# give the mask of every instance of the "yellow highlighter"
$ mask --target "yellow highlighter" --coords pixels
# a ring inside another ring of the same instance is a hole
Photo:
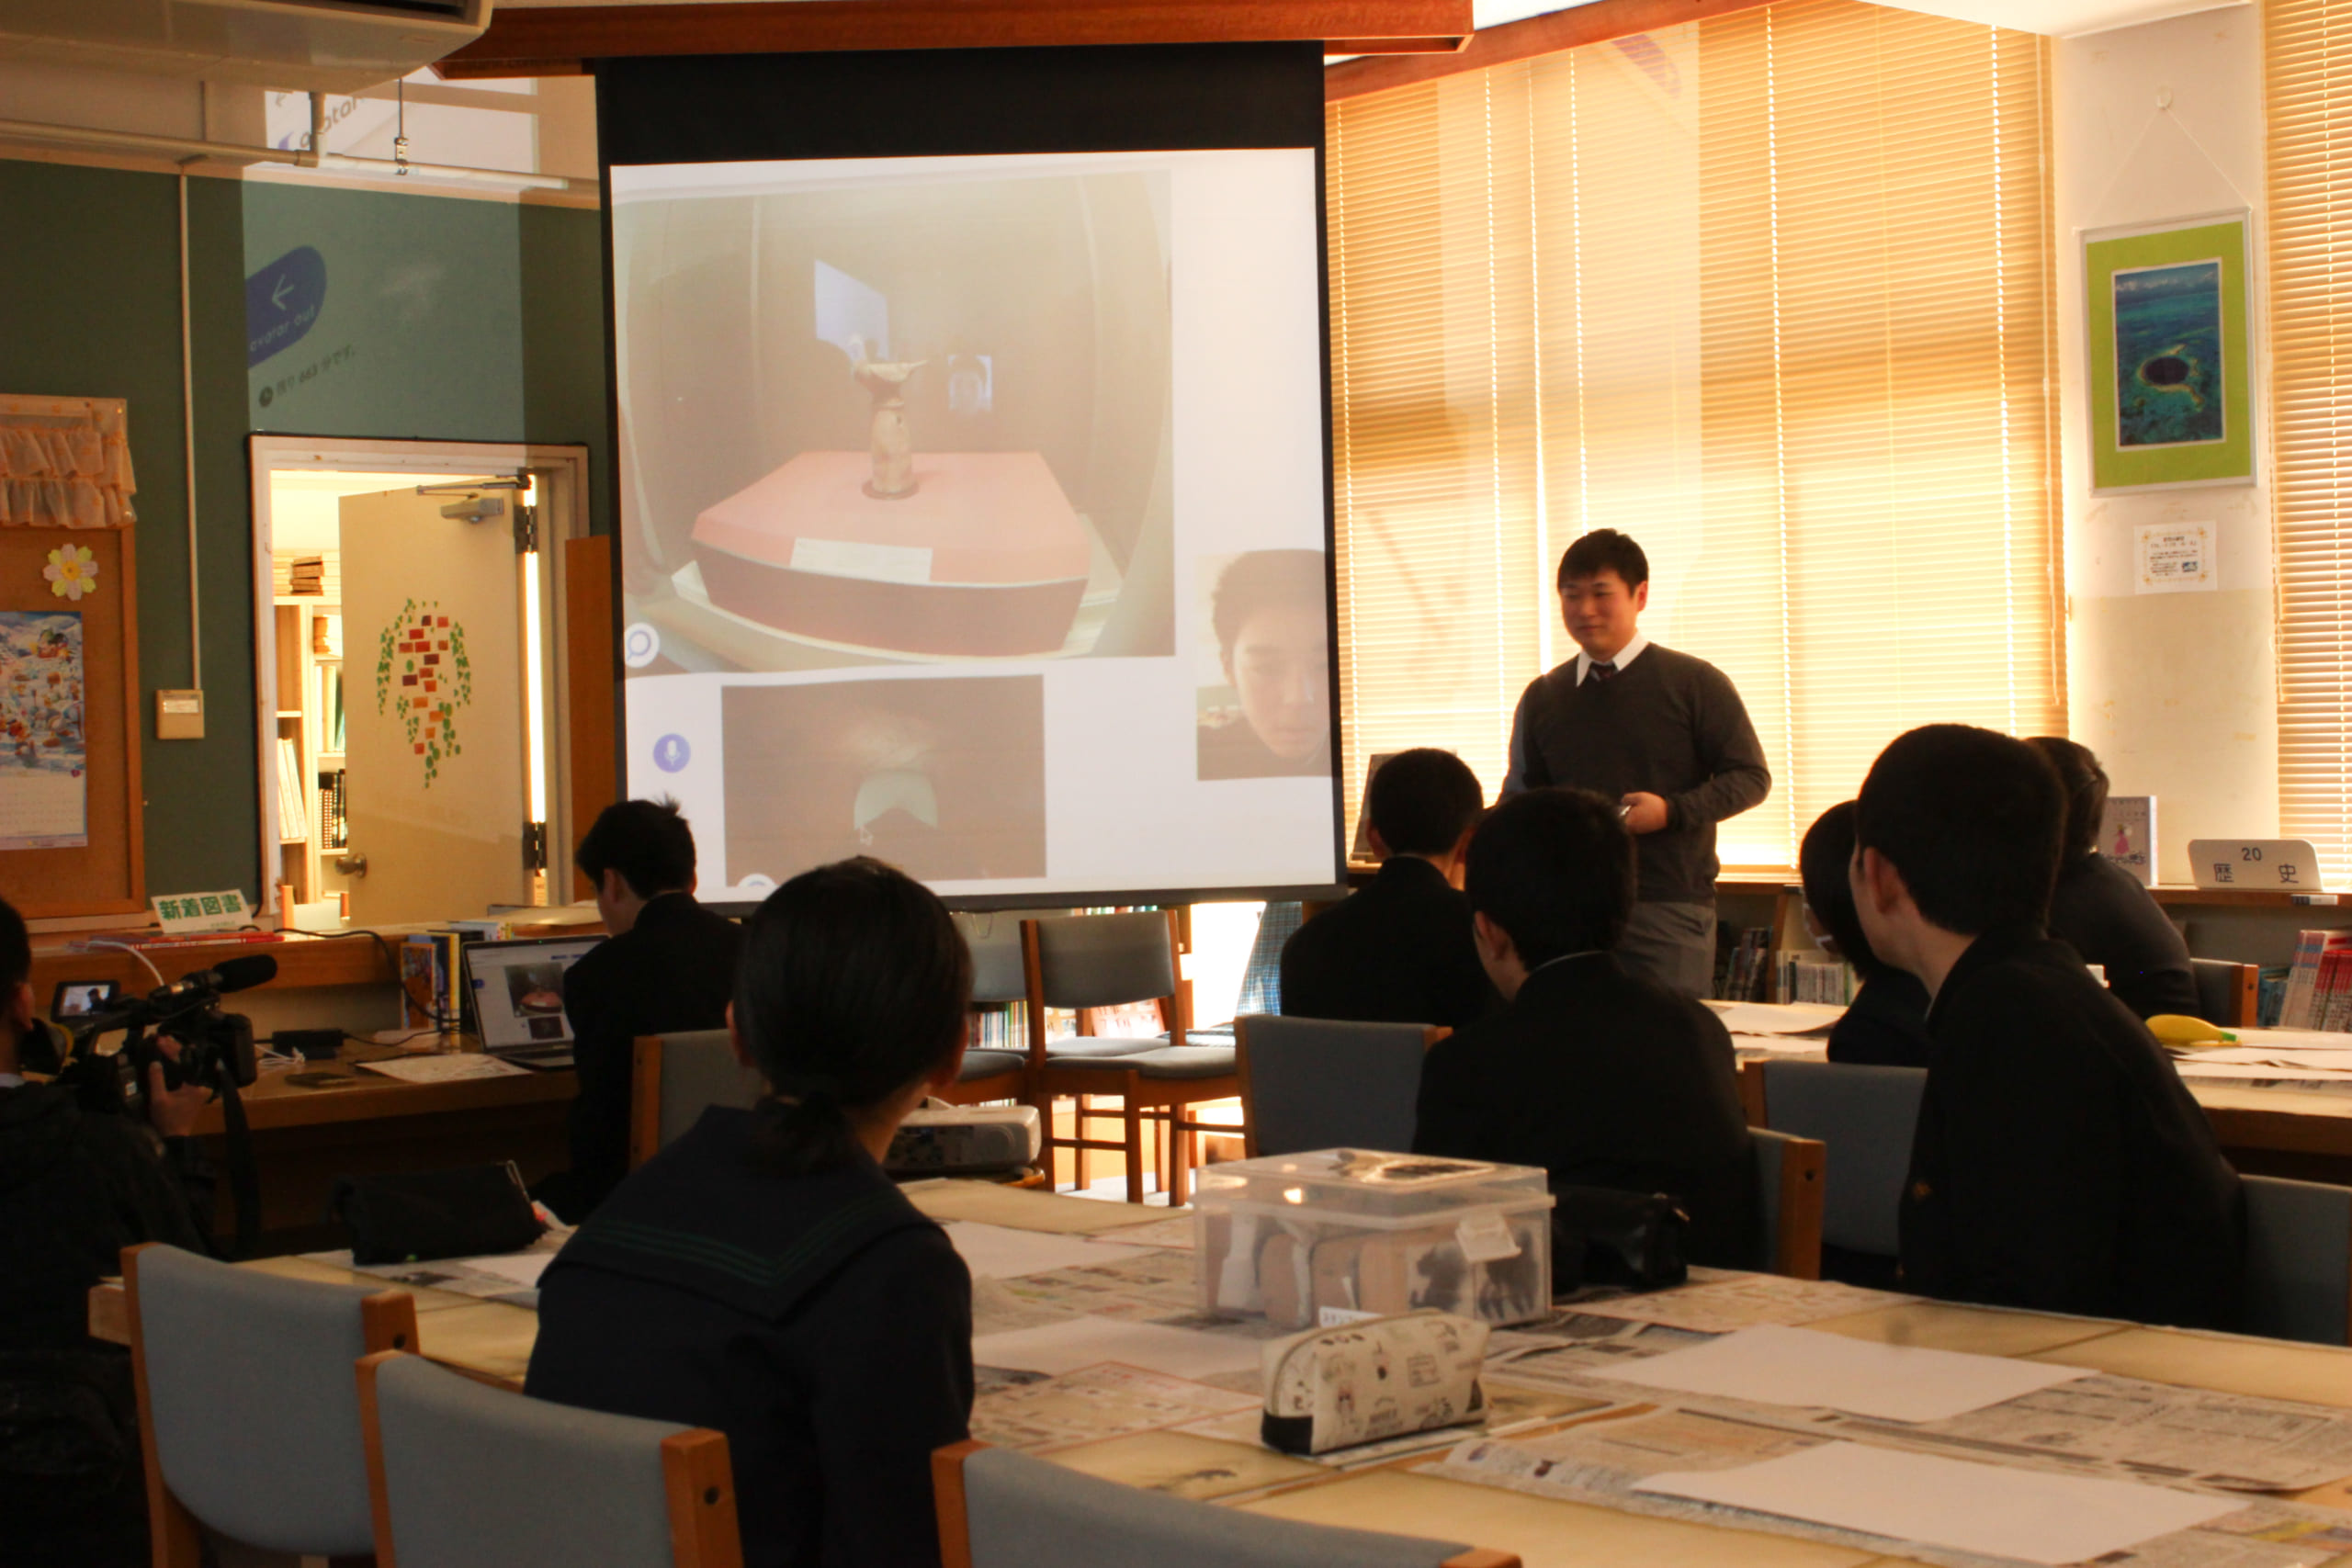
[[[2176,1014],[2159,1014],[2145,1020],[2146,1025],[2158,1043],[2169,1048],[2189,1050],[2210,1049],[2236,1043],[2236,1036],[2203,1019]]]

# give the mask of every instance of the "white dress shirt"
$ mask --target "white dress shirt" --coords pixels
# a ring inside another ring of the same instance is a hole
[[[1633,637],[1617,653],[1610,662],[1616,671],[1623,672],[1648,646],[1647,637],[1637,629]],[[1589,655],[1580,650],[1577,660],[1577,684],[1580,687],[1584,682],[1594,661]]]

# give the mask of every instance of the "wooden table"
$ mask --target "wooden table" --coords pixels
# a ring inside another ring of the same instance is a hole
[[[1892,1568],[1900,1561],[1824,1542],[1622,1512],[1603,1506],[1542,1497],[1411,1472],[1427,1455],[1365,1471],[1338,1472],[1251,1446],[1177,1431],[1146,1431],[1044,1452],[1053,1463],[1135,1485],[1229,1470],[1224,1491],[1248,1511],[1326,1524],[1451,1540],[1518,1554],[1527,1568]],[[1915,1301],[1874,1308],[1806,1326],[1880,1343],[2053,1360],[2157,1382],[2352,1409],[2352,1349],[2145,1327],[2120,1322]],[[477,1376],[519,1387],[536,1335],[535,1312],[424,1289],[416,1292],[422,1353]],[[947,1182],[913,1193],[935,1217],[1089,1235],[1168,1216],[1168,1211]],[[95,1337],[127,1343],[120,1285],[93,1290],[90,1330]],[[277,1276],[351,1282],[355,1275],[293,1258],[245,1265]],[[2352,1478],[2290,1495],[2296,1500],[2352,1509]]]
[[[410,1083],[360,1071],[348,1062],[313,1064],[300,1076],[329,1073],[352,1078],[347,1086],[307,1088],[289,1082],[289,1071],[265,1072],[243,1095],[261,1186],[261,1227],[269,1250],[321,1249],[339,1244],[325,1221],[327,1201],[337,1178],[514,1160],[526,1181],[536,1181],[569,1164],[565,1121],[579,1081],[570,1070],[433,1084]],[[233,1223],[225,1172],[226,1145],[220,1106],[206,1106],[196,1129],[222,1178],[216,1185],[215,1233],[225,1235]]]

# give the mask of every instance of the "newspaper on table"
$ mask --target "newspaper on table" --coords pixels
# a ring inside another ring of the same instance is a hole
[[[1030,1450],[1061,1447],[1197,1421],[1204,1417],[1257,1412],[1259,1397],[1118,1363],[1102,1363],[1054,1377],[997,1373],[976,1399],[970,1424],[973,1438],[997,1446]]]
[[[1914,1302],[1917,1297],[1835,1282],[1694,1268],[1689,1270],[1690,1283],[1671,1289],[1575,1303],[1577,1311],[1594,1315],[1654,1323],[1702,1333],[1726,1333],[1755,1326],[1800,1326],[1860,1312]]]
[[[1091,1239],[1111,1244],[1123,1244],[1191,1251],[1196,1246],[1196,1226],[1193,1215],[1186,1211],[1139,1224],[1095,1234]]]
[[[514,1253],[483,1257],[356,1266],[349,1249],[301,1255],[305,1260],[379,1278],[391,1283],[502,1302],[537,1310],[539,1275],[573,1233],[573,1227],[550,1227],[528,1247]]]
[[[1991,1557],[1929,1541],[1886,1537],[1775,1514],[1635,1490],[1643,1483],[1669,1473],[1736,1470],[1797,1454],[1838,1439],[1838,1433],[1799,1431],[1702,1411],[1670,1408],[1621,1418],[1593,1420],[1533,1438],[1481,1438],[1458,1444],[1443,1460],[1422,1469],[1434,1475],[1679,1520],[1789,1535],[1874,1553],[1902,1556],[1953,1568],[2012,1568],[2016,1559]],[[2352,1513],[2265,1500],[2249,1501],[2193,1528],[2173,1531],[2099,1557],[2100,1568],[2311,1568],[2352,1550]]]

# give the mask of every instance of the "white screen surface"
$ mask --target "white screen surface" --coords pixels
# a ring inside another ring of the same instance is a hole
[[[695,825],[705,896],[753,897],[808,866],[861,852],[888,858],[950,897],[1329,886],[1335,873],[1318,233],[1314,152],[1296,149],[614,166],[611,175],[620,449],[626,739],[630,795],[675,797]]]

